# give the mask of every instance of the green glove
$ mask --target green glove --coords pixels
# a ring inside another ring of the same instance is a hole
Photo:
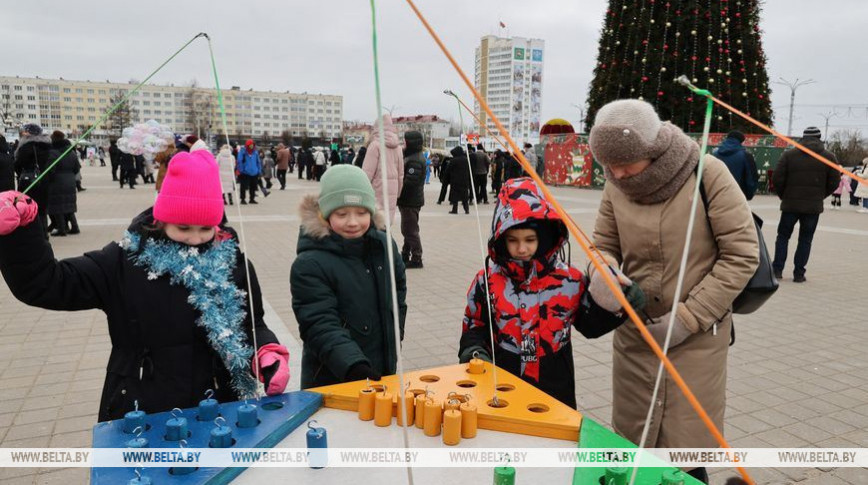
[[[627,300],[634,309],[638,311],[644,308],[646,304],[646,296],[641,288],[637,283],[633,282],[630,286],[627,287],[624,293]]]

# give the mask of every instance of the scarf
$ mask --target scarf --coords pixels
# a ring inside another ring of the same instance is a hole
[[[666,121],[661,128],[658,137],[665,137],[663,141],[664,151],[660,156],[652,160],[651,164],[643,171],[636,175],[622,179],[615,178],[608,166],[604,168],[607,183],[611,183],[627,195],[629,199],[638,204],[649,205],[666,201],[673,197],[688,179],[693,172],[699,161],[699,146],[676,126]]]
[[[209,344],[220,357],[231,377],[231,386],[242,400],[256,393],[256,383],[251,371],[251,364],[254,352],[242,327],[248,312],[244,309],[247,293],[237,287],[233,280],[232,274],[237,262],[237,244],[234,239],[221,240],[206,251],[197,246],[189,246],[166,239],[146,239],[142,245],[141,235],[127,231],[119,244],[127,253],[134,264],[147,270],[147,280],[154,280],[165,275],[169,276],[171,285],[181,284],[189,290],[188,302],[201,314],[195,323],[205,330]]]

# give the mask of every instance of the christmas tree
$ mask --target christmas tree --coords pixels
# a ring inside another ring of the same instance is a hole
[[[705,113],[706,99],[694,96],[684,87],[674,82],[676,78],[684,73],[696,86],[708,89],[718,98],[763,123],[771,125],[772,116],[765,56],[761,43],[762,31],[759,26],[760,8],[758,0],[610,0],[601,34],[599,53],[588,97],[588,125],[592,125],[595,112],[605,104],[616,99],[631,98],[644,99],[655,106],[662,119],[670,121],[689,132],[701,131]],[[748,133],[759,133],[759,128],[715,105],[711,132],[726,132],[735,128]]]

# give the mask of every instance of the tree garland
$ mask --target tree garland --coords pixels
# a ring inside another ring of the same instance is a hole
[[[154,280],[168,274],[172,285],[182,284],[189,292],[188,302],[201,314],[195,323],[206,331],[208,342],[221,358],[231,377],[231,385],[241,399],[255,395],[256,383],[251,373],[251,362],[253,351],[243,330],[243,323],[247,315],[244,307],[246,292],[238,288],[232,280],[233,269],[237,263],[237,244],[232,238],[216,244],[202,254],[197,247],[189,246],[166,240],[146,239],[142,248],[140,235],[127,231],[119,244],[128,254],[134,264],[148,271],[147,280]]]

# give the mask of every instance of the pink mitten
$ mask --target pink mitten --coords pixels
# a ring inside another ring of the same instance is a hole
[[[16,191],[5,191],[0,194],[0,235],[8,235],[20,226],[26,226],[34,220],[38,212],[37,204],[31,198]],[[18,198],[17,202],[14,201]]]
[[[274,343],[270,343],[260,347],[257,353],[260,369],[260,379],[265,385],[267,395],[278,395],[283,393],[286,387],[290,377],[290,373],[288,363],[289,351],[282,345]]]

